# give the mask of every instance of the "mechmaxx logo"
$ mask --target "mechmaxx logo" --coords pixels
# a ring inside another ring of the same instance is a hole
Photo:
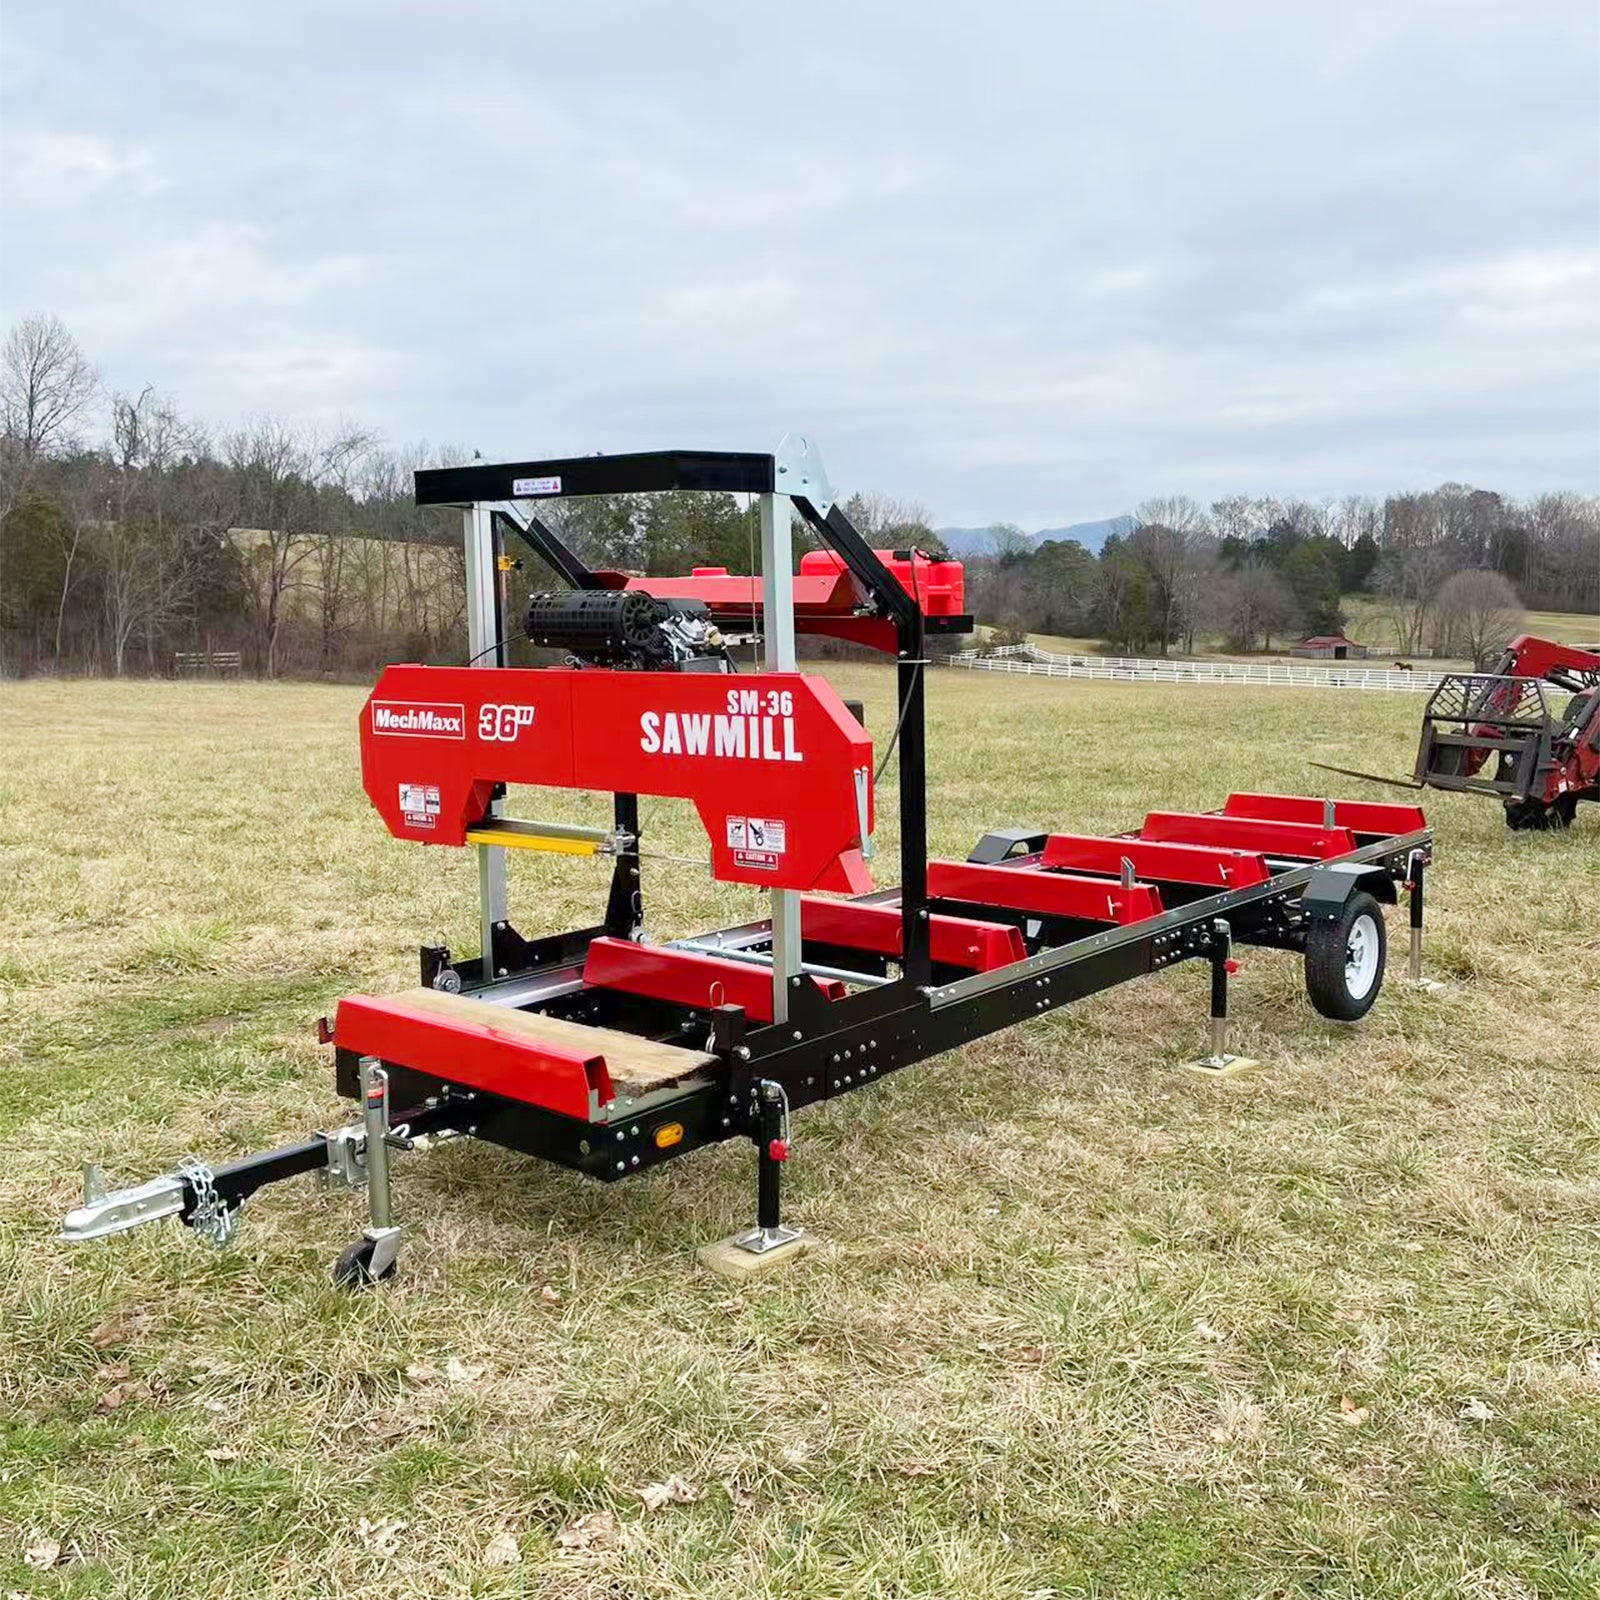
[[[372,723],[375,733],[465,740],[465,709],[463,704],[404,702],[373,702]]]

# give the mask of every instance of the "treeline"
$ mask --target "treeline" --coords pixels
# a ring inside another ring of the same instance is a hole
[[[460,661],[465,649],[463,552],[457,515],[411,504],[412,468],[467,459],[463,450],[389,450],[355,424],[312,430],[267,417],[230,431],[211,431],[154,390],[107,393],[71,335],[54,317],[30,317],[14,326],[0,351],[0,672],[172,673],[180,658],[237,652],[246,672],[366,676],[387,660]],[[1314,505],[1232,497],[1205,508],[1180,497],[1146,503],[1132,532],[1111,539],[1097,556],[1073,541],[1034,545],[1014,527],[992,528],[990,552],[969,561],[969,608],[1006,637],[1038,632],[1096,639],[1117,650],[1191,651],[1203,636],[1249,651],[1342,626],[1341,595],[1372,593],[1391,613],[1400,650],[1482,655],[1514,624],[1521,605],[1600,611],[1600,502],[1564,494],[1520,502],[1449,484],[1429,493]],[[760,556],[755,506],[725,494],[604,497],[546,504],[541,511],[592,566],[675,574],[703,564],[753,572]],[[943,552],[922,506],[858,493],[844,509],[878,546]],[[504,577],[509,616],[517,616],[523,592],[556,580],[532,563]]]
[[[462,449],[390,451],[357,425],[312,429],[265,417],[233,431],[212,432],[155,391],[107,393],[70,333],[54,318],[30,317],[13,327],[0,354],[0,672],[172,673],[183,656],[209,660],[236,651],[246,672],[363,677],[389,660],[451,661],[465,658],[465,592],[460,518],[454,512],[412,505],[412,469],[468,459]],[[545,505],[541,512],[591,566],[669,574],[708,564],[751,573],[760,559],[756,508],[726,494],[608,496]],[[849,507],[862,529],[895,546],[935,544],[924,514],[879,497],[857,495]],[[527,589],[556,585],[555,576],[532,560],[505,576],[507,615],[515,618]]]
[[[1521,501],[1451,483],[1435,490],[1376,499],[1352,497],[1325,505],[1231,496],[1206,508],[1183,496],[1152,500],[1139,507],[1132,532],[1111,536],[1096,556],[1074,540],[1034,544],[1009,524],[990,529],[991,552],[970,563],[969,590],[977,615],[996,624],[1002,642],[1035,632],[1098,639],[1120,651],[1193,652],[1198,638],[1215,638],[1237,652],[1273,648],[1307,635],[1335,633],[1347,623],[1341,597],[1369,594],[1387,615],[1400,653],[1492,657],[1517,627],[1523,608],[1600,611],[1600,499],[1553,493]]]

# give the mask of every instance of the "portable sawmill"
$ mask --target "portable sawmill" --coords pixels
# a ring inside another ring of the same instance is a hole
[[[315,1172],[367,1190],[371,1223],[334,1266],[338,1282],[357,1286],[393,1272],[401,1236],[391,1217],[390,1155],[439,1137],[476,1137],[614,1182],[727,1138],[755,1145],[756,1224],[733,1243],[756,1256],[787,1244],[779,1187],[793,1112],[1122,982],[1196,959],[1210,965],[1211,1052],[1201,1069],[1227,1073],[1227,996],[1236,945],[1272,946],[1302,954],[1309,1000],[1324,1017],[1352,1023],[1372,1007],[1386,973],[1385,907],[1409,894],[1412,976],[1419,976],[1424,883],[1433,838],[1418,807],[1240,792],[1212,813],[1152,812],[1133,830],[1107,837],[1011,826],[984,833],[964,861],[927,859],[924,706],[929,635],[970,631],[960,564],[870,547],[836,503],[815,449],[793,434],[772,454],[674,451],[429,470],[415,474],[417,504],[460,508],[464,520],[470,665],[460,668],[395,665],[383,672],[360,717],[363,788],[397,838],[477,852],[480,910],[479,954],[423,947],[417,989],[345,996],[323,1028],[340,1094],[361,1102],[361,1119],[278,1150],[214,1166],[192,1158],[143,1186],[107,1193],[91,1166],[83,1205],[65,1219],[64,1237],[90,1241],[168,1216],[219,1243],[229,1238],[244,1201],[264,1184]],[[760,576],[704,568],[672,579],[590,570],[537,512],[555,497],[710,490],[751,497],[760,517]],[[639,796],[688,799],[708,834],[712,877],[766,891],[769,914],[758,921],[658,943],[645,939]],[[507,907],[506,851],[523,847],[592,855],[610,866],[603,920],[582,930],[524,936]],[[823,677],[796,669],[796,633],[823,633],[886,653],[897,663],[897,716],[877,765],[868,731]],[[506,540],[536,553],[565,585],[516,602],[526,637],[565,656],[553,667],[507,666]],[[610,792],[610,819],[593,827],[547,824],[506,814],[507,785]],[[900,886],[874,890],[870,878],[876,776],[898,752]],[[730,645],[760,617],[761,670],[739,670]],[[793,566],[795,512],[823,545]]]

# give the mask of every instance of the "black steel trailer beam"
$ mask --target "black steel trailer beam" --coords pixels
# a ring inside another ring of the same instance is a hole
[[[417,505],[459,505],[510,500],[676,491],[716,491],[759,494],[776,492],[775,457],[762,453],[670,450],[510,463],[482,464],[419,470],[413,475]]]

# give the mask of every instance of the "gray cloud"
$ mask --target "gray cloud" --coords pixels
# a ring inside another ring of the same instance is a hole
[[[448,439],[511,457],[680,443],[760,449],[796,425],[821,439],[836,481],[924,499],[942,521],[1050,523],[1116,511],[1155,491],[1333,494],[1462,479],[1515,491],[1600,487],[1600,21],[1589,3],[1506,5],[1404,0],[1314,8],[1240,0],[1088,8],[1052,3],[848,5],[458,3],[31,5],[8,6],[0,131],[1,312],[58,311],[117,386],[154,382],[218,422],[255,410],[368,420],[395,441]]]

